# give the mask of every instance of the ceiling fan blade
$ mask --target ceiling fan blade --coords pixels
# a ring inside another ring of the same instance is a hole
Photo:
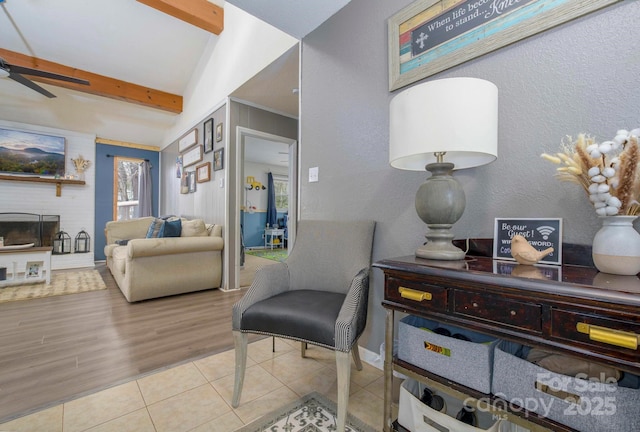
[[[53,73],[30,68],[22,67],[23,66],[10,65],[9,67],[11,72],[21,74],[40,77],[70,82],[78,84],[89,85],[89,81],[68,76]]]
[[[17,73],[10,72],[8,78],[9,78],[34,90],[49,98],[55,98],[56,96],[51,93],[28,79]]]

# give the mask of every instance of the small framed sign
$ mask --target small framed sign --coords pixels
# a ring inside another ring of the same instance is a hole
[[[181,153],[193,146],[197,144],[197,129],[193,129],[181,138],[179,139],[178,144],[179,152]]]
[[[183,168],[187,167],[203,160],[203,152],[202,147],[203,146],[199,145],[194,148],[183,154]]]
[[[562,218],[547,219],[537,218],[532,219],[522,218],[511,218],[507,219],[499,218],[495,218],[494,237],[493,258],[504,260],[515,260],[511,255],[511,240],[514,235],[522,235],[535,249],[540,250],[546,249],[552,247],[554,251],[542,259],[541,263],[562,265]]]

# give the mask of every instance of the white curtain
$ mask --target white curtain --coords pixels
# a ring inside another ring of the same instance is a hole
[[[138,217],[152,216],[152,190],[151,167],[151,162],[145,161],[141,163],[139,172],[138,193],[138,198],[139,202],[138,207]]]

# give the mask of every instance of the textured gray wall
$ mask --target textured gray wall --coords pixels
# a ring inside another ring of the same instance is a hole
[[[490,80],[499,87],[499,153],[497,161],[487,166],[460,171],[454,175],[462,182],[467,198],[466,212],[453,229],[456,238],[492,237],[494,217],[563,217],[565,242],[589,244],[600,223],[582,191],[576,185],[559,182],[553,178],[554,166],[538,157],[544,151],[556,152],[564,136],[587,132],[602,140],[612,138],[618,129],[640,127],[639,103],[640,47],[637,25],[640,20],[640,2],[627,0],[511,45],[429,78],[468,76]],[[428,174],[392,169],[388,163],[388,105],[395,93],[388,93],[387,54],[387,19],[414,0],[353,1],[303,40],[301,102],[301,218],[374,218],[377,222],[373,260],[402,255],[410,255],[422,241],[426,227],[414,212],[414,193]],[[383,279],[381,270],[374,270],[372,280],[368,329],[359,344],[376,353],[384,338]],[[308,168],[319,166],[319,183],[308,183]]]

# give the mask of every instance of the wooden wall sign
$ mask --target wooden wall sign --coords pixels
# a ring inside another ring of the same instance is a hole
[[[178,143],[179,152],[181,153],[188,149],[197,144],[197,129],[193,129],[180,139]]]
[[[621,0],[594,0],[586,1],[564,0],[418,0],[391,17],[388,21],[389,91],[392,91],[492,51],[614,3]]]

